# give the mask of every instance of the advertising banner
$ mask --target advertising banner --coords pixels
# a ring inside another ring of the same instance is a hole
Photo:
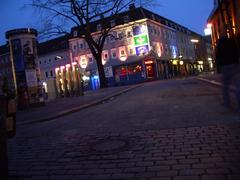
[[[148,44],[148,38],[147,34],[142,35],[136,36],[134,38],[134,45],[137,46]]]
[[[142,34],[147,34],[147,30],[146,25],[141,25],[137,26],[133,26],[133,35],[136,36]]]
[[[139,55],[137,56],[147,54],[149,51],[149,46],[148,45],[145,45],[141,46],[135,47],[136,51],[136,55]]]
[[[25,72],[26,76],[26,79],[28,87],[36,87],[38,84],[37,75],[36,74],[36,70],[34,69],[30,70],[26,70]]]

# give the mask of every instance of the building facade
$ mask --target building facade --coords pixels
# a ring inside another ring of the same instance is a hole
[[[214,0],[214,8],[211,13],[208,20],[208,23],[211,24],[212,34],[212,41],[214,47],[221,34],[226,34],[229,36],[236,36],[236,35],[240,36],[240,0]]]
[[[9,44],[4,45],[0,46],[0,78],[2,81],[5,77],[8,81],[7,81],[10,88],[11,86],[13,90],[14,88],[14,83],[13,79],[12,64],[10,58],[10,51]]]
[[[110,32],[111,36],[107,37],[104,45],[104,49],[102,55],[102,60],[105,70],[105,74],[108,79],[108,85],[111,86],[122,85],[151,80],[167,78],[192,74],[197,71],[201,71],[201,68],[196,60],[196,45],[190,40],[195,37],[201,38],[201,36],[174,22],[158,15],[141,7],[139,8],[131,8],[129,11],[121,13],[117,18],[108,18],[109,24],[114,24],[114,28]],[[72,37],[69,41],[69,47],[74,61],[80,64],[81,68],[84,69],[84,76],[86,76],[92,89],[97,88],[99,84],[97,66],[85,40],[77,37],[81,32],[76,28],[72,28]],[[100,21],[93,24],[96,24],[92,27],[94,36],[98,37],[101,26]]]

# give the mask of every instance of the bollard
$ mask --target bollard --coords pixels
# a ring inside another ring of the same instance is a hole
[[[8,178],[8,166],[7,149],[7,136],[6,123],[7,105],[7,99],[4,95],[0,95],[0,179],[3,180],[7,180]]]

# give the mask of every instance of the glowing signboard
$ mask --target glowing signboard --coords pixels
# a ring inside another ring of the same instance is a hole
[[[142,34],[147,34],[147,30],[146,25],[140,25],[138,26],[134,26],[133,29],[133,34],[134,36]]]
[[[134,42],[135,46],[143,45],[148,44],[148,37],[145,33],[144,35],[135,36],[134,38]]]
[[[139,26],[134,26],[133,29],[134,40],[134,44],[136,52],[136,55],[141,55],[148,54],[148,53],[150,50],[149,44],[149,40],[147,26],[145,25],[137,25]]]
[[[138,56],[141,55],[147,54],[149,51],[149,46],[148,45],[145,45],[141,46],[135,47],[136,51],[136,53]]]

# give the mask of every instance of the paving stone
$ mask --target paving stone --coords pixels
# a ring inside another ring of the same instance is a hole
[[[205,173],[206,172],[202,169],[182,169],[184,170],[180,170],[179,175],[182,176],[186,176],[201,175]]]
[[[173,180],[200,180],[200,177],[196,176],[177,176],[179,177],[174,177]]]
[[[226,180],[227,178],[223,175],[202,175],[201,177],[202,179],[200,180]]]

